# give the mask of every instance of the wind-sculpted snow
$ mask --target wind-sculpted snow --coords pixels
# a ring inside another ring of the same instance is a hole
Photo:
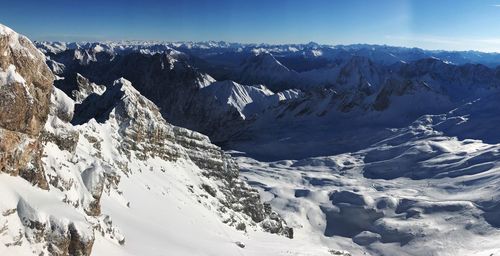
[[[263,198],[267,198],[295,230],[297,236],[313,233],[325,237],[320,240],[325,245],[343,248],[355,254],[368,253],[372,255],[420,255],[425,254],[448,255],[487,255],[499,253],[497,240],[500,236],[498,217],[499,194],[496,188],[499,182],[500,158],[500,145],[492,143],[495,133],[479,127],[490,122],[499,125],[489,111],[498,106],[495,95],[483,99],[468,103],[445,114],[423,116],[406,128],[392,129],[384,135],[371,134],[380,140],[357,151],[330,156],[273,162],[261,162],[242,156],[237,159],[243,169],[242,174],[249,182],[260,188]],[[479,129],[474,133],[473,126]],[[485,141],[477,140],[484,137]]]
[[[391,89],[389,105],[382,111],[352,111],[342,114],[335,111],[340,101],[336,92],[308,95],[306,100],[294,100],[273,110],[248,133],[258,135],[247,142],[236,142],[231,146],[263,160],[290,159],[305,159],[273,162],[261,162],[245,157],[245,153],[235,153],[249,183],[260,188],[263,198],[269,200],[295,230],[296,236],[311,236],[311,232],[321,237],[319,242],[331,247],[347,249],[355,255],[365,253],[373,255],[489,255],[498,253],[499,224],[498,220],[498,190],[500,159],[500,149],[496,128],[500,123],[498,119],[498,87],[477,81],[474,89],[459,83],[443,85],[441,93],[435,93],[424,85],[401,94]],[[443,93],[454,89],[462,92],[451,95]],[[259,128],[272,134],[258,134]],[[326,156],[308,158],[308,154]],[[388,83],[386,88],[400,85]],[[409,122],[414,117],[417,121]]]

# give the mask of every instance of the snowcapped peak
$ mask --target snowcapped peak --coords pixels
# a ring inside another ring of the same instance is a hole
[[[130,81],[122,77],[113,82],[113,88],[116,88],[117,91],[118,89],[126,95],[126,96],[143,97],[139,91],[134,87]],[[150,101],[145,98],[144,99],[148,101]]]
[[[163,58],[161,63],[162,67],[162,69],[168,68],[170,70],[174,69],[175,65],[178,61],[183,61],[188,59],[187,55],[181,52],[174,49],[168,48],[163,53]]]
[[[318,43],[314,42],[310,42],[304,46],[306,46],[306,47],[315,49],[320,47],[320,45]]]
[[[113,86],[130,87],[132,87],[132,85],[130,81],[122,77],[118,79],[113,82]]]
[[[81,48],[80,44],[75,42],[71,42],[73,43],[69,43],[66,45],[68,49],[77,49]]]
[[[268,88],[264,85],[263,84],[260,84],[252,86],[254,87],[261,91],[267,95],[273,95],[274,93]]]
[[[264,53],[260,53],[249,59],[247,63],[248,64],[254,65],[259,68],[264,69],[269,69],[273,70],[280,69],[285,71],[289,71],[290,70],[286,67],[275,58],[271,53],[266,52]]]
[[[40,123],[34,121],[39,117],[43,117],[43,113],[48,109],[49,99],[48,94],[52,87],[54,76],[46,64],[44,55],[36,48],[30,40],[7,27],[0,24],[0,103],[0,111],[3,115],[0,119],[0,128],[3,124],[11,130],[18,131],[28,131],[32,133],[39,130],[41,128],[40,124],[46,121],[42,118]],[[31,113],[27,113],[21,114],[20,111],[26,109],[36,109]],[[10,109],[12,102],[15,106]],[[3,87],[10,84],[9,88]],[[37,117],[31,117],[32,114]]]
[[[209,97],[213,97],[220,106],[228,107],[236,109],[240,115],[242,119],[245,119],[259,113],[264,109],[277,104],[281,98],[263,85],[250,86],[242,85],[230,80],[215,82],[203,89],[203,93]]]
[[[0,24],[0,38],[6,38],[7,44],[10,49],[1,49],[0,55],[7,56],[9,52],[17,51],[22,54],[27,56],[32,59],[36,59],[38,58],[45,59],[44,55],[38,50],[35,47],[29,39],[24,36],[19,34],[8,27],[4,25]]]
[[[101,44],[98,43],[94,45],[92,49],[92,50],[94,53],[98,53],[101,52],[106,51],[105,46],[104,46]]]
[[[184,57],[187,55],[184,53],[179,51],[172,48],[168,47],[164,52],[166,55],[178,57]]]
[[[323,55],[323,52],[320,50],[311,50],[311,52],[314,57],[318,57]]]
[[[262,53],[248,58],[240,68],[240,77],[238,81],[247,84],[264,84],[273,90],[278,91],[291,81],[296,80],[297,73],[285,66],[270,53]]]
[[[255,55],[258,55],[264,53],[269,53],[269,50],[264,48],[254,48],[256,49],[252,49],[252,53]]]
[[[95,94],[94,97],[88,97],[80,104],[75,107],[75,117],[72,122],[75,124],[82,124],[87,122],[93,118],[100,122],[104,122],[109,119],[118,116],[122,118],[130,118],[137,117],[135,113],[148,113],[145,115],[154,116],[158,116],[159,115],[157,106],[139,93],[140,92],[135,89],[130,81],[122,77],[113,82],[112,86],[108,87],[102,95]]]

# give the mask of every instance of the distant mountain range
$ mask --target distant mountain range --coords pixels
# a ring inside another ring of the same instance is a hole
[[[344,119],[377,114],[385,126],[404,126],[424,114],[441,113],[480,97],[486,93],[497,90],[500,84],[500,69],[494,66],[500,62],[500,55],[495,53],[428,51],[419,49],[371,45],[329,46],[312,43],[301,45],[258,45],[217,42],[197,43],[162,43],[142,42],[76,43],[41,42],[36,44],[46,55],[48,64],[57,75],[65,78],[56,80],[55,85],[70,96],[79,85],[78,77],[83,77],[97,84],[108,85],[121,76],[130,80],[139,91],[159,106],[163,115],[174,124],[193,129],[208,135],[220,145],[268,157],[283,152],[279,157],[287,157],[288,151],[268,151],[258,146],[241,146],[242,141],[256,141],[261,137],[269,144],[287,145],[290,141],[273,136],[268,139],[266,135],[276,129],[269,125],[276,125],[296,127],[299,122],[307,130],[318,129],[317,123]],[[337,152],[347,145],[331,148],[311,146],[326,140],[302,136],[312,148],[304,147],[300,157]],[[343,129],[336,133],[329,132],[326,137],[337,136],[350,130]],[[316,121],[297,121],[316,116]],[[306,132],[312,137],[322,132]],[[355,143],[346,148],[357,147]]]
[[[102,51],[118,53],[122,52],[139,51],[154,53],[163,51],[167,49],[174,49],[188,54],[192,54],[207,59],[219,60],[221,62],[234,62],[231,58],[237,59],[252,53],[270,53],[278,58],[290,58],[289,62],[283,64],[299,72],[312,67],[307,62],[303,63],[303,59],[316,59],[315,68],[322,67],[321,60],[345,59],[351,56],[359,56],[366,57],[377,63],[390,64],[402,61],[409,62],[424,58],[435,58],[457,65],[468,63],[479,64],[495,67],[500,63],[499,59],[500,53],[488,53],[476,51],[462,51],[428,50],[417,48],[400,47],[383,45],[357,44],[349,45],[321,45],[313,42],[306,44],[283,44],[279,45],[267,44],[250,44],[219,42],[173,42],[151,41],[115,41],[111,42],[84,42],[80,43],[52,42],[34,42],[43,52],[58,53],[65,50],[78,49],[91,49],[96,52]],[[301,68],[300,66],[310,66]]]

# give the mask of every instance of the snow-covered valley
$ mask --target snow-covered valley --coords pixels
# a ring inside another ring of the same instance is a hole
[[[452,117],[438,116],[424,116],[407,128],[394,129],[390,135],[363,150],[330,156],[268,162],[260,162],[235,152],[242,171],[242,175],[250,184],[259,187],[264,200],[268,200],[298,233],[303,230],[322,236],[322,244],[348,250],[355,255],[468,255],[495,255],[500,253],[499,243],[498,216],[500,144],[487,144],[479,140],[467,139],[460,140],[437,130],[441,127],[457,125],[458,117],[451,114]]]

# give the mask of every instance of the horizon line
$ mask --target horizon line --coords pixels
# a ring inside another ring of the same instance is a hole
[[[258,43],[242,42],[218,40],[205,40],[201,41],[181,40],[179,41],[175,40],[169,41],[171,40],[142,39],[131,39],[111,40],[105,39],[107,40],[88,40],[76,41],[70,40],[66,41],[62,40],[32,40],[33,42],[40,43],[60,43],[69,44],[73,43],[80,44],[88,44],[99,43],[103,44],[108,43],[122,43],[126,42],[133,43],[168,44],[187,44],[189,43],[194,44],[221,43],[246,46],[246,47],[253,46],[257,47],[260,46],[305,46],[311,44],[315,44],[321,47],[329,47],[336,48],[354,46],[364,46],[368,47],[373,46],[393,48],[416,49],[424,51],[437,52],[472,52],[490,54],[500,54],[500,51],[485,51],[474,49],[463,50],[439,49],[433,49],[415,46],[396,45],[383,43],[382,44],[374,43],[341,43],[337,44],[319,43],[312,41],[305,43],[268,43],[262,42]]]

